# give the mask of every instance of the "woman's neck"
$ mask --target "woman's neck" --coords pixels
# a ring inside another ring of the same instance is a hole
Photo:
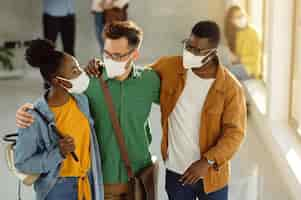
[[[52,107],[57,107],[61,106],[65,104],[69,101],[70,95],[66,90],[59,87],[52,87],[49,92],[47,98],[48,105]]]

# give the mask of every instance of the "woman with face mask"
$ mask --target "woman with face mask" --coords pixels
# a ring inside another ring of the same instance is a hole
[[[262,49],[261,42],[259,36],[254,27],[249,24],[247,15],[241,7],[237,6],[231,6],[228,11],[225,20],[225,34],[228,45],[231,52],[231,57],[232,65],[242,64],[244,67],[248,75],[253,78],[260,79],[262,75],[261,65],[261,61]]]
[[[34,184],[37,200],[90,200],[94,199],[103,200],[102,179],[99,148],[93,126],[93,121],[90,115],[88,100],[82,93],[89,87],[89,78],[80,67],[76,59],[70,55],[56,50],[54,46],[51,42],[44,40],[34,40],[26,51],[26,60],[31,66],[39,69],[44,80],[50,85],[50,89],[34,104],[34,109],[30,112],[34,117],[34,123],[28,128],[18,130],[18,138],[15,151],[15,165],[18,170],[24,173],[33,174],[40,174],[39,178]],[[54,131],[53,126],[55,126],[60,132]]]

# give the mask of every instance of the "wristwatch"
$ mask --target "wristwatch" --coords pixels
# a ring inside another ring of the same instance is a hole
[[[208,164],[213,167],[215,163],[215,161],[211,160],[207,160]]]
[[[218,165],[215,161],[207,159],[207,163],[215,170],[218,171],[219,169]]]

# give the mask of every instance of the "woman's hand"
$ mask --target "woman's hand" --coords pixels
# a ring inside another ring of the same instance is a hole
[[[16,117],[16,124],[18,128],[26,128],[30,127],[33,123],[34,121],[34,117],[27,111],[34,108],[33,104],[27,103],[26,103],[17,110]]]
[[[87,74],[88,76],[93,77],[99,77],[97,76],[101,75],[100,69],[103,65],[102,61],[98,59],[95,58],[91,60],[84,70]]]
[[[60,152],[64,158],[70,153],[75,151],[75,147],[74,140],[73,138],[69,136],[67,136],[63,137],[63,138],[59,140],[59,144]]]

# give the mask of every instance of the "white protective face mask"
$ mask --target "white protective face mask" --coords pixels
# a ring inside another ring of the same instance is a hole
[[[81,71],[82,73],[77,77],[73,79],[67,79],[60,77],[56,77],[59,79],[70,82],[72,85],[72,87],[70,88],[63,87],[70,93],[73,94],[81,94],[87,90],[88,88],[90,79],[89,78],[87,74],[81,69]]]
[[[118,62],[113,60],[109,58],[104,57],[103,60],[104,60],[104,64],[108,77],[112,79],[122,75],[126,72],[126,66],[129,60],[122,62]]]
[[[242,29],[247,27],[248,23],[248,21],[247,17],[241,17],[240,19],[236,19],[235,22],[235,24],[237,27]]]
[[[211,60],[209,59],[203,60],[214,51],[216,51],[216,49],[212,49],[207,55],[201,56],[196,56],[188,51],[184,48],[183,53],[183,65],[185,69],[200,68],[207,64],[207,63]]]

